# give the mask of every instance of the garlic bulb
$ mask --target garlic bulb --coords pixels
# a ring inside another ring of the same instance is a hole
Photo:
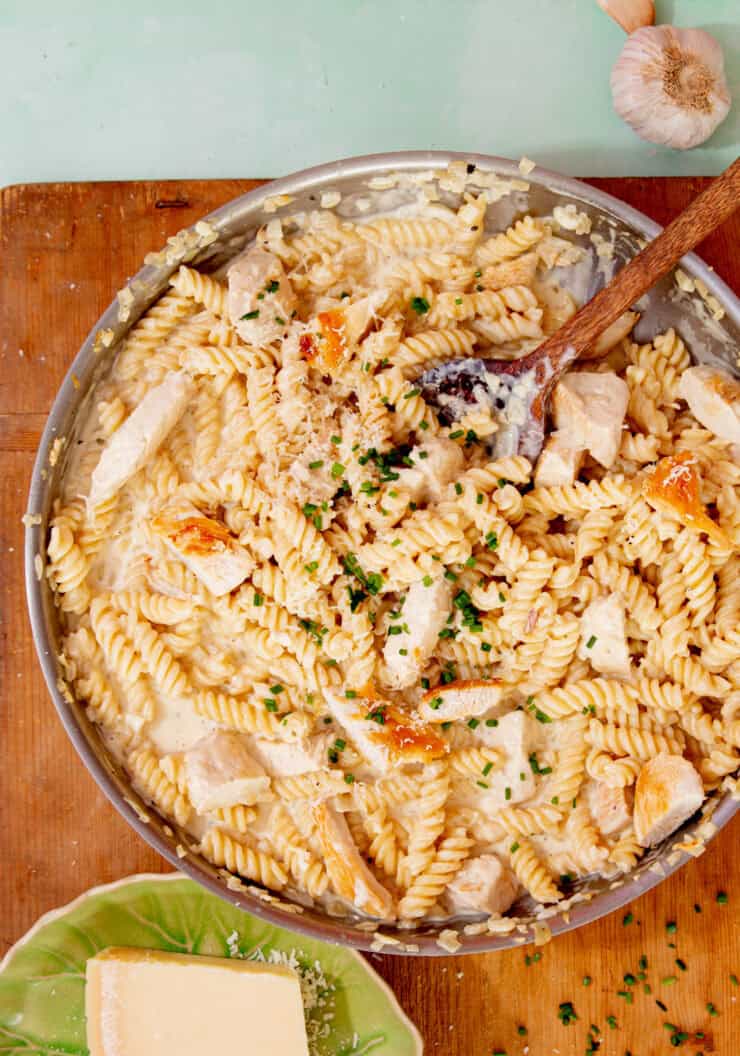
[[[598,5],[629,34],[641,27],[653,25],[655,20],[655,13],[653,0],[597,0]]]
[[[611,84],[614,108],[642,139],[681,149],[691,148],[705,141],[729,112],[731,101],[724,74],[722,50],[716,40],[703,30],[679,29],[669,26],[645,26],[630,35],[612,71]]]

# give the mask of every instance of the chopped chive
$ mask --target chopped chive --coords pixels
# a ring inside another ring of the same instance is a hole
[[[449,433],[449,439],[453,440],[461,438],[464,434],[464,430],[456,430]],[[462,490],[461,487],[461,491],[457,493],[460,494]]]
[[[280,684],[276,684],[270,687],[270,694],[277,695],[284,691],[284,687]]]
[[[498,720],[494,718],[485,720],[485,725],[488,727],[497,727],[499,724]]]
[[[716,896],[716,900],[718,904],[728,904],[728,894],[724,891],[718,891]]]
[[[490,761],[485,764],[485,765],[482,771],[483,776],[488,776],[493,767],[493,763]]]
[[[677,925],[675,921],[668,921],[665,926],[666,933],[672,934],[676,933],[677,929]]]
[[[403,395],[403,399],[407,400],[419,395],[421,391],[419,388],[413,388],[407,392]]]
[[[462,485],[458,482],[456,482],[454,486],[455,491],[457,495],[458,495],[462,494],[463,490],[463,489]]]
[[[475,730],[480,723],[478,719],[474,718],[470,718],[467,723],[468,727]]]
[[[332,465],[331,472],[331,476],[334,478],[340,478],[344,474],[345,470],[345,466],[337,462]]]
[[[729,978],[732,985],[736,986],[740,986],[740,981],[735,973],[730,973]]]
[[[680,958],[676,958],[675,963],[681,971],[687,971],[687,966],[685,962]]]
[[[617,1021],[615,1016],[610,1015],[606,1017],[606,1021],[609,1027],[614,1030],[618,1027]]]
[[[648,966],[648,960],[646,955],[642,954],[639,959],[638,965],[641,971],[645,971]]]
[[[490,786],[485,782],[481,780],[477,780],[476,783],[479,787],[481,787],[485,789],[489,789]]]
[[[586,987],[590,986],[592,983],[592,977],[591,977],[587,975],[583,977],[582,981],[582,985]]]
[[[334,748],[338,751],[343,751],[346,747],[346,741],[342,739],[338,739],[335,741]]]
[[[410,304],[411,309],[418,315],[426,314],[430,308],[429,302],[423,297],[417,296],[411,299]]]
[[[324,460],[319,459],[309,463],[308,468],[312,470],[320,468],[324,465]]]
[[[693,907],[695,912],[697,913],[701,913],[703,911],[702,910],[701,906],[697,903],[695,903]]]
[[[623,926],[626,926],[632,924],[634,920],[634,914],[630,911],[623,916],[622,921]]]
[[[597,640],[596,636],[592,635],[588,640],[586,644],[586,648],[590,649],[596,644]]]
[[[348,699],[353,699],[357,697],[357,692],[354,690],[349,689],[345,691],[345,697]]]
[[[277,712],[278,708],[277,703],[274,699],[270,698],[265,698],[264,701],[265,707],[268,712]]]
[[[344,779],[347,784],[352,784],[355,782],[355,778],[353,774],[349,773],[345,774]]]
[[[491,643],[486,642],[482,642],[480,646],[481,650],[485,652],[490,652],[492,651],[492,647]]]
[[[667,1007],[664,1002],[658,999],[656,999],[655,1003],[662,1011],[667,1012]]]
[[[517,1034],[522,1037],[527,1035],[527,1029],[525,1026],[521,1025],[517,1027]]]
[[[563,1002],[559,1004],[558,1013],[558,1017],[563,1024],[564,1025],[569,1025],[573,1022],[578,1019],[578,1017],[573,1005],[572,1002]]]
[[[508,801],[511,799],[512,792],[511,788],[507,786],[504,791],[505,800]]]
[[[341,437],[337,435],[334,435],[330,437],[330,442],[335,445],[340,445],[342,441]]]
[[[706,1009],[710,1016],[718,1016],[719,1012],[716,1007],[712,1002],[707,1002]]]
[[[239,318],[242,320],[252,320],[257,318],[260,314],[259,309],[248,312]]]
[[[253,597],[253,604],[255,607],[259,607],[263,605],[264,600],[263,596],[256,592]]]

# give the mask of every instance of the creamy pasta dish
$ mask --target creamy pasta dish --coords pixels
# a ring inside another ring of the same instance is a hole
[[[537,460],[490,454],[502,421],[494,401],[451,409],[422,393],[424,371],[466,357],[517,359],[561,326],[578,308],[561,279],[585,252],[568,237],[584,217],[571,206],[544,217],[524,215],[498,234],[486,229],[486,192],[469,191],[455,209],[436,202],[350,223],[329,207],[269,221],[246,250],[215,278],[184,265],[122,343],[81,427],[51,519],[47,573],[64,621],[63,662],[67,680],[144,797],[177,826],[184,844],[232,875],[328,910],[403,922],[476,914],[501,915],[520,897],[555,905],[587,874],[618,877],[691,816],[740,764],[740,386],[729,374],[692,363],[688,348],[673,329],[640,343],[630,336],[638,315],[630,311],[559,381],[552,394],[545,447]]]

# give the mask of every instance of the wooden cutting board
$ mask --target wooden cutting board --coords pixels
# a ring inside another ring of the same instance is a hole
[[[22,572],[22,517],[34,454],[46,416],[66,368],[95,319],[150,250],[159,250],[168,236],[229,199],[259,185],[257,180],[28,185],[4,189],[0,204],[0,586],[2,630],[0,668],[0,953],[22,935],[41,913],[66,902],[90,886],[138,872],[170,869],[119,817],[82,766],[57,719],[38,668],[26,614]],[[635,921],[623,925],[622,912],[552,941],[531,964],[532,948],[496,954],[431,960],[370,956],[424,1035],[428,1056],[488,1056],[492,1053],[579,1056],[587,1049],[590,1025],[600,1028],[601,1054],[647,1056],[674,1051],[666,1022],[686,1031],[705,1031],[705,1039],[686,1043],[686,1052],[715,1052],[728,1056],[740,1052],[739,986],[730,979],[740,975],[740,818],[736,818],[700,857],[630,907]],[[700,179],[616,179],[592,181],[665,224],[707,183]],[[729,283],[740,284],[740,214],[698,249]],[[640,956],[647,955],[650,992],[623,983],[624,973],[637,974]],[[571,1001],[579,1019],[565,1026],[558,1019],[558,1004]],[[728,903],[717,903],[717,892],[727,891]],[[632,1004],[617,992],[633,990]],[[720,1015],[706,1011],[710,1001]],[[676,933],[665,930],[675,920]]]

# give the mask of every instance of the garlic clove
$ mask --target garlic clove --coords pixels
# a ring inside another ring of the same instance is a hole
[[[598,5],[629,34],[641,27],[653,25],[655,20],[655,12],[653,0],[597,0]]]
[[[611,84],[614,109],[642,139],[680,149],[695,147],[706,140],[729,112],[731,100],[724,73],[723,55],[719,43],[702,29],[679,29],[669,26],[645,26],[630,35],[612,71]]]

